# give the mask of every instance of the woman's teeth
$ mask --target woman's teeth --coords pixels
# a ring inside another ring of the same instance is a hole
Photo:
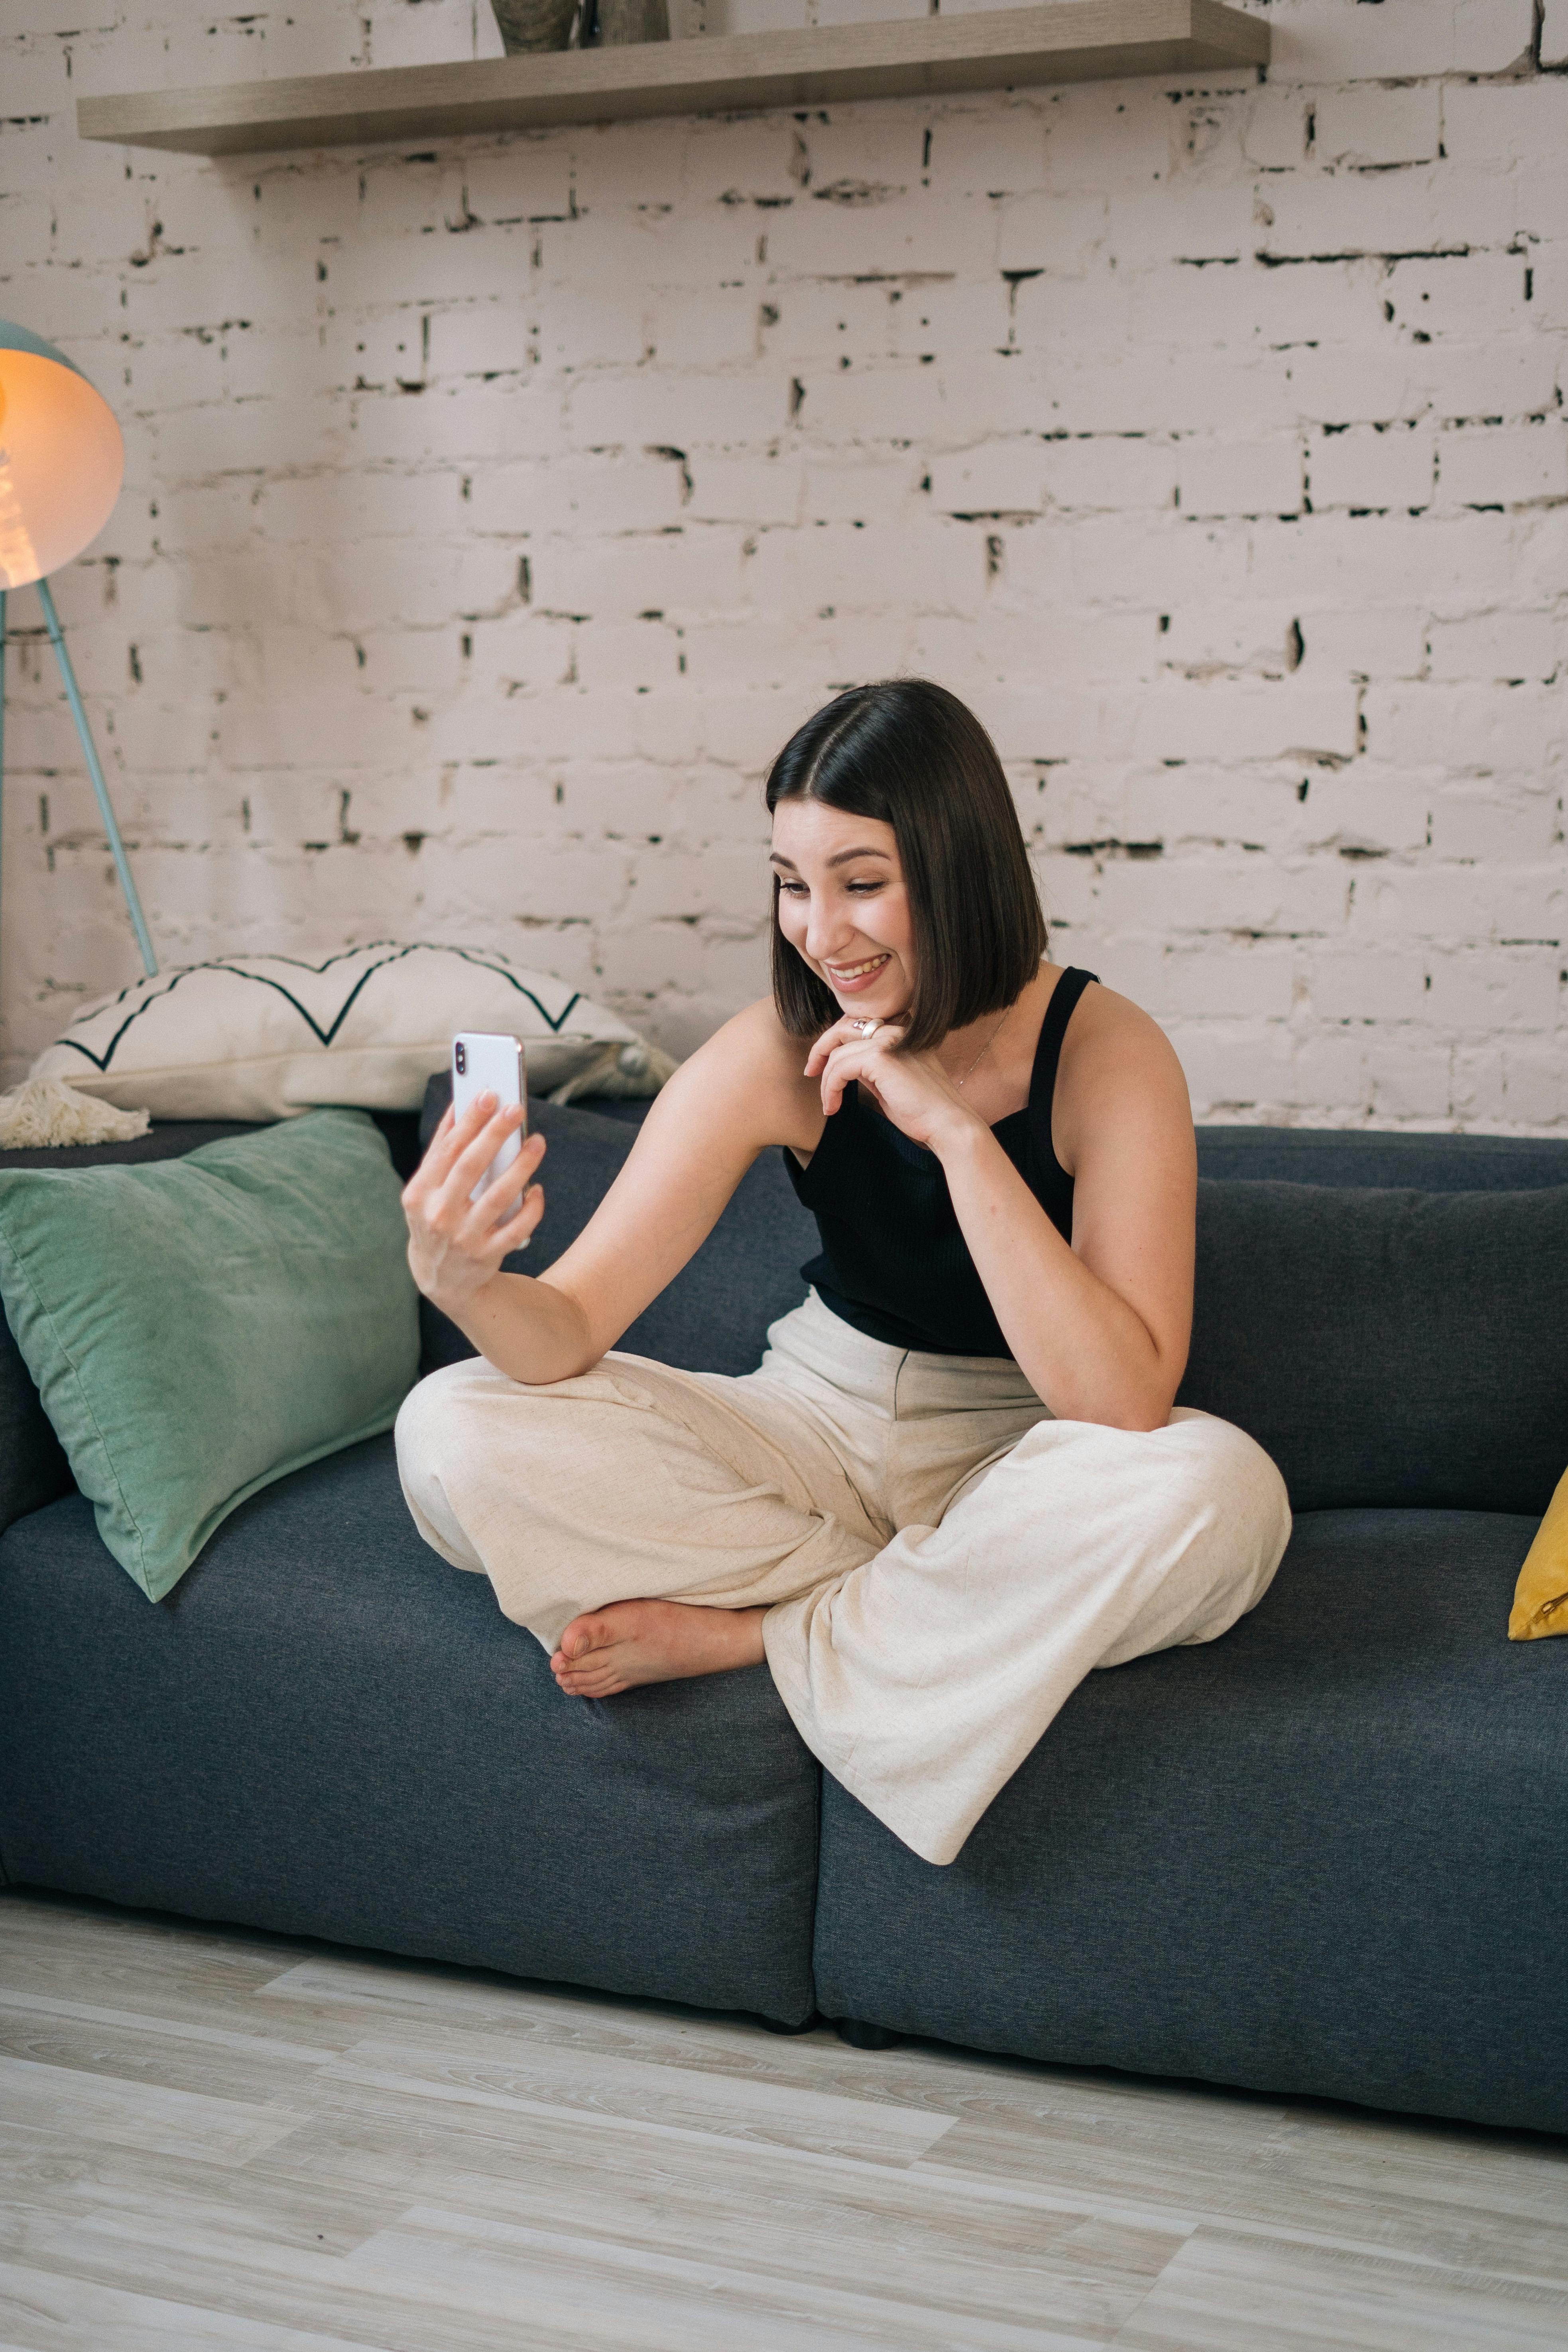
[[[826,968],[833,976],[841,980],[852,980],[860,978],[890,960],[886,953],[872,958],[863,962],[852,965],[829,964]]]

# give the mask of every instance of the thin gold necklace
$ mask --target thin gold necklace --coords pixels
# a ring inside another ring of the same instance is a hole
[[[956,1091],[962,1092],[982,1060],[994,1045],[1011,1010],[1009,1005],[1004,1012],[996,1025],[962,1077],[954,1082]]]

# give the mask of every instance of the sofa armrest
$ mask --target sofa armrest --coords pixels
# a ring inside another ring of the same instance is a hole
[[[18,1519],[74,1490],[74,1481],[64,1452],[44,1412],[38,1393],[7,1323],[0,1317],[0,1533]]]

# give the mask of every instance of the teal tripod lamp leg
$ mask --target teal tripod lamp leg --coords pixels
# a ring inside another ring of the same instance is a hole
[[[36,583],[48,630],[135,933],[146,975],[154,976],[159,969],[73,670],[47,580],[40,578]]]

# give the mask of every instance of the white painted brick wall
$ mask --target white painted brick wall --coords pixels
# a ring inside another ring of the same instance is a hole
[[[901,668],[929,671],[971,699],[995,733],[1037,854],[1057,949],[1149,1003],[1179,1044],[1203,1115],[1309,1122],[1568,1130],[1568,872],[1562,784],[1568,705],[1568,7],[1529,0],[1253,0],[1276,31],[1271,72],[1036,92],[211,163],[78,143],[79,93],[499,53],[484,0],[332,0],[311,11],[214,18],[185,0],[75,12],[62,0],[10,0],[0,25],[0,311],[62,342],[113,401],[128,436],[126,491],[102,540],[56,584],[161,951],[322,948],[378,933],[486,939],[590,986],[682,1051],[764,982],[762,769],[793,726],[838,685]],[[131,976],[135,955],[32,595],[13,599],[0,972],[5,1070],[16,1074],[79,997]],[[909,0],[679,0],[686,35],[921,11]]]

